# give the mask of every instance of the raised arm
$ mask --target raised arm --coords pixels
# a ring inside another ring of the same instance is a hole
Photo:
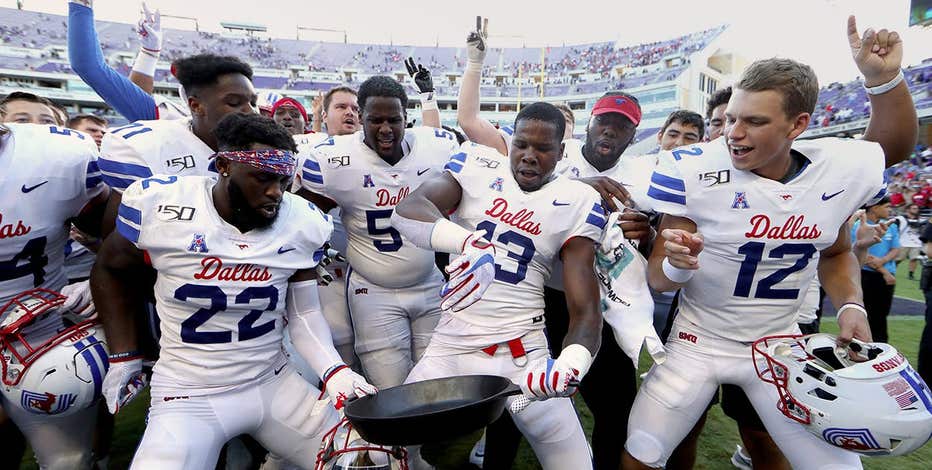
[[[138,24],[137,32],[141,45],[129,77],[131,81],[147,93],[151,94],[154,89],[154,76],[161,49],[163,37],[160,22],[160,11],[151,12],[143,1],[143,15]]]
[[[493,148],[503,155],[507,155],[508,153],[505,143],[498,130],[489,122],[479,117],[480,85],[483,62],[487,52],[488,20],[477,16],[476,25],[476,30],[470,33],[467,39],[467,51],[468,57],[467,64],[462,77],[457,103],[457,121],[469,140]]]
[[[848,40],[855,63],[864,77],[864,82],[871,105],[871,113],[869,122],[863,138],[868,141],[879,143],[884,151],[886,166],[889,167],[907,158],[912,151],[917,140],[918,126],[916,110],[901,69],[903,52],[903,45],[898,33],[884,29],[878,31],[868,28],[862,36],[858,33],[855,16],[849,16],[847,26]]]
[[[93,11],[89,1],[73,0],[69,4],[68,45],[70,65],[74,72],[111,106],[130,121],[156,119],[156,104],[152,97],[146,92],[107,65],[104,59],[94,25]]]

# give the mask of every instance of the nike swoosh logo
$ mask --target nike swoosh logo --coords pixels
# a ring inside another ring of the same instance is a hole
[[[554,205],[552,206],[567,206],[571,204],[569,203],[561,203],[556,200],[553,200],[552,204]]]
[[[843,189],[839,191],[830,195],[826,195],[826,193],[824,193],[821,197],[823,201],[826,201],[840,194],[846,190]]]
[[[21,189],[23,193],[28,193],[39,187],[44,185],[44,184],[48,183],[48,179],[36,185],[29,187],[25,185],[23,185]]]
[[[273,372],[275,373],[273,374],[277,375],[282,371],[287,364],[288,363],[284,364]]]
[[[428,169],[421,170],[417,172],[417,175],[420,176],[427,172],[428,171],[430,171],[430,168],[426,168]]]
[[[278,249],[278,254],[283,254],[294,250],[297,248],[291,248],[285,249],[285,247],[283,246]]]

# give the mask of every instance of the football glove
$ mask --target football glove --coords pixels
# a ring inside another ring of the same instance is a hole
[[[519,385],[527,398],[540,400],[558,397],[569,397],[576,393],[579,383],[588,370],[593,359],[588,350],[583,345],[573,344],[566,347],[557,359],[547,358],[539,360],[529,365],[526,370],[525,379]]]
[[[337,410],[342,409],[346,401],[374,394],[378,392],[377,388],[367,382],[365,378],[353,371],[346,364],[342,364],[331,369],[325,376],[321,393],[327,393]]]
[[[154,13],[149,10],[145,2],[141,3],[143,8],[142,17],[138,24],[137,32],[142,48],[151,53],[156,54],[160,53],[162,46],[162,41],[163,35],[160,23],[160,11],[156,10]]]
[[[67,285],[62,288],[60,293],[67,297],[60,309],[65,312],[70,312],[76,315],[81,319],[86,319],[94,315],[96,311],[93,301],[88,280],[83,281]]]
[[[461,311],[479,300],[495,279],[495,247],[483,237],[486,231],[479,230],[472,233],[465,241],[463,253],[452,261],[445,269],[450,279],[441,287],[441,310]]]
[[[147,380],[142,368],[142,358],[138,356],[132,356],[124,358],[114,358],[112,354],[109,363],[109,367],[102,386],[104,399],[111,414],[115,414],[137,396],[147,384]]]
[[[412,78],[420,94],[421,93],[429,93],[434,91],[434,87],[430,71],[421,64],[416,64],[413,58],[409,57],[405,62],[406,67],[409,74]]]
[[[487,51],[487,43],[488,33],[487,29],[488,19],[483,20],[481,17],[477,16],[476,21],[476,30],[469,33],[467,40],[467,50],[468,62],[481,65],[484,61]]]

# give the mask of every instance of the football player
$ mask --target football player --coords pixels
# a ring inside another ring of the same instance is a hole
[[[294,98],[284,97],[275,102],[271,108],[271,116],[277,123],[281,125],[293,135],[297,141],[298,137],[306,133],[306,125],[308,121],[308,117],[304,106]]]
[[[772,388],[760,380],[750,355],[750,343],[763,336],[797,333],[798,308],[817,270],[825,291],[837,307],[841,341],[872,339],[858,283],[858,263],[852,251],[846,219],[861,205],[884,194],[883,168],[904,159],[916,137],[915,112],[901,71],[902,45],[896,32],[868,30],[860,37],[853,16],[848,19],[849,41],[856,65],[864,76],[873,111],[864,141],[828,139],[795,141],[807,128],[820,90],[811,68],[788,59],[759,60],[750,66],[735,85],[726,110],[725,138],[662,154],[648,193],[654,206],[665,214],[649,262],[649,283],[657,290],[681,289],[679,311],[667,344],[667,361],[654,367],[641,387],[630,415],[624,468],[662,468],[673,449],[693,426],[721,382],[738,385],[744,390],[770,434],[794,468],[861,468],[859,457],[819,439],[785,417],[774,406],[778,399]],[[704,175],[729,174],[725,177],[704,179]],[[818,263],[810,262],[818,252]]]
[[[346,281],[347,302],[355,335],[355,349],[367,378],[380,388],[400,385],[426,346],[439,316],[441,306],[435,294],[443,283],[443,277],[435,265],[433,252],[417,247],[404,240],[390,221],[395,206],[434,173],[439,173],[457,144],[453,135],[441,129],[422,127],[405,129],[407,96],[402,85],[390,77],[376,76],[365,81],[359,88],[358,104],[362,111],[363,129],[351,135],[332,136],[314,148],[304,161],[301,176],[302,190],[298,192],[326,211],[339,206],[348,237],[347,258],[350,266]]]
[[[392,221],[405,238],[421,248],[458,255],[446,270],[452,275],[442,291],[451,308],[443,313],[425,354],[408,376],[408,382],[468,374],[490,374],[507,377],[521,386],[526,395],[539,399],[570,396],[587,372],[600,345],[602,320],[599,308],[599,290],[594,271],[594,242],[599,239],[606,220],[598,194],[587,185],[552,173],[563,151],[564,116],[554,105],[535,102],[518,112],[511,154],[507,160],[493,149],[468,142],[450,160],[442,174],[436,175],[400,203]],[[513,419],[528,439],[544,469],[591,468],[592,463],[585,437],[570,399],[535,401]],[[544,332],[544,283],[557,259],[562,259],[570,324],[559,356],[552,360]]]
[[[218,121],[230,113],[256,113],[257,96],[252,84],[252,68],[238,58],[204,54],[180,59],[172,63],[175,73],[187,96],[192,115],[189,119],[138,121],[111,130],[102,140],[100,166],[106,183],[113,189],[104,222],[103,232],[107,234],[112,231],[122,193],[132,182],[158,174],[177,176],[188,175],[207,175],[209,171],[215,173],[211,166],[210,158],[217,148],[216,137],[211,133]]]
[[[2,189],[0,202],[0,306],[20,293],[37,287],[61,291],[67,282],[63,267],[64,253],[71,223],[90,234],[98,234],[107,191],[97,167],[97,149],[92,139],[80,133],[59,126],[5,123],[0,128],[0,164],[3,168]],[[91,444],[97,413],[96,406],[63,416],[49,416],[32,402],[12,403],[0,398],[0,406],[26,436],[42,468],[58,469],[89,468],[91,464]],[[41,344],[63,327],[61,314],[52,314],[28,326],[24,332],[31,344]],[[87,303],[75,294],[61,310],[77,309],[75,302]],[[43,394],[42,389],[29,392]],[[67,397],[54,397],[63,400]]]
[[[157,270],[156,300],[162,328],[160,357],[153,369],[150,409],[146,431],[134,457],[132,468],[213,468],[223,443],[240,434],[250,434],[270,451],[303,468],[312,468],[322,435],[338,422],[337,414],[316,389],[294,372],[281,350],[283,328],[287,326],[296,349],[324,380],[324,388],[338,409],[345,399],[376,392],[374,388],[343,364],[332,343],[329,329],[320,310],[314,267],[322,256],[321,248],[333,229],[328,216],[302,199],[286,191],[295,172],[294,141],[286,131],[270,119],[251,114],[230,114],[216,126],[218,177],[161,175],[140,180],[126,188],[120,206],[116,232],[106,238],[92,274],[92,285],[104,328],[113,335],[110,358],[111,366],[102,388],[110,411],[116,413],[137,394],[144,383],[135,335],[135,317],[147,285],[134,273],[148,264]]]

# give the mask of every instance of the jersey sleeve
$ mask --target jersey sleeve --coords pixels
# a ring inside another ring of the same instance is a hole
[[[327,194],[324,178],[324,174],[320,162],[325,160],[326,152],[319,147],[333,144],[333,139],[331,138],[326,141],[313,148],[305,155],[300,175],[301,187],[307,190],[326,197],[331,197]]]
[[[467,165],[468,160],[470,160],[470,155],[469,150],[475,147],[474,143],[466,142],[457,149],[454,150],[447,163],[443,167],[444,171],[450,174],[462,187],[464,183],[463,179],[468,170],[464,171],[465,168],[472,165]]]
[[[503,126],[498,129],[499,134],[503,141],[505,145],[506,151],[506,155],[510,153],[513,138],[514,130],[511,126]]]
[[[299,197],[295,197],[294,199],[299,208],[299,213],[303,221],[301,224],[301,234],[304,240],[300,245],[304,249],[308,250],[310,256],[306,256],[307,264],[299,269],[309,269],[317,266],[325,254],[322,247],[331,237],[333,230],[333,218],[323,212],[312,203],[304,200]]]
[[[142,185],[142,181],[136,181],[128,186],[123,192],[115,223],[115,230],[137,247],[144,250],[146,246],[144,239],[144,226],[147,209],[151,197],[151,193],[146,193]]]
[[[116,136],[112,130],[105,135],[101,144],[101,156],[97,163],[104,182],[115,191],[122,193],[135,181],[149,177],[153,174],[148,164],[136,148],[126,141],[126,136],[132,136],[132,132],[125,135]]]
[[[686,190],[685,183],[673,153],[664,151],[660,156],[657,166],[652,173],[647,191],[646,204],[655,211],[677,216],[686,216]]]
[[[608,217],[601,204],[601,198],[595,190],[583,183],[578,183],[579,187],[578,191],[582,196],[583,201],[580,206],[582,214],[578,219],[572,229],[568,231],[566,236],[563,241],[563,245],[569,240],[576,237],[583,237],[598,242],[604,229]]]

